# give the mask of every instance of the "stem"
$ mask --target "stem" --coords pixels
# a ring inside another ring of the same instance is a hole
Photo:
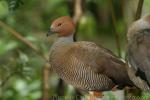
[[[82,9],[81,4],[82,6],[82,1],[80,0],[75,0],[74,3],[75,1],[74,6],[74,14],[73,19],[75,23],[76,25],[80,19],[80,18],[82,15]]]
[[[73,20],[76,26],[77,29],[77,25],[81,17],[83,12],[82,9],[82,2],[84,1],[78,0],[74,0],[74,13]],[[78,40],[76,38],[76,32],[74,35],[74,41]]]
[[[113,28],[115,34],[116,40],[116,44],[118,52],[118,56],[121,57],[121,48],[119,36],[118,32],[116,30],[116,18],[114,9],[113,4],[113,0],[110,0],[110,4],[111,12],[112,16]]]
[[[137,20],[141,17],[142,9],[144,1],[145,0],[139,0],[137,9],[135,17],[135,20]]]
[[[48,85],[49,81],[48,83],[49,78],[49,74],[50,72],[49,71],[50,69],[48,65],[45,65],[43,68],[43,72],[42,77],[43,81],[42,79],[42,100],[49,100],[49,83]]]

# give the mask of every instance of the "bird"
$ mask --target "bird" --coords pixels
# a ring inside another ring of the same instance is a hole
[[[133,86],[133,84],[131,80],[130,80],[126,70],[125,63],[109,50],[92,42],[84,41],[79,41],[75,42],[73,41],[73,37],[75,33],[75,25],[71,17],[69,16],[63,16],[58,18],[53,21],[47,34],[47,36],[51,36],[51,35],[56,33],[57,37],[50,49],[49,60],[50,65],[51,65],[53,70],[58,74],[58,76],[68,84],[70,84],[76,88],[84,91],[88,91],[91,96],[90,98],[93,99],[92,95],[99,93],[101,97],[103,95],[102,92],[105,91],[109,91],[115,89],[121,89],[125,87],[126,86]]]
[[[145,15],[141,18],[140,19],[135,21],[129,26],[127,34],[127,42],[126,59],[127,63],[129,67],[127,68],[128,70],[128,74],[130,78],[136,86],[140,88],[142,90],[146,92],[150,93],[150,14],[146,14],[148,15]]]

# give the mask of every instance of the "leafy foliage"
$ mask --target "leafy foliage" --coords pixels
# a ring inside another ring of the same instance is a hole
[[[23,6],[23,0],[6,0],[8,4],[9,10],[12,11],[18,9],[22,4]]]

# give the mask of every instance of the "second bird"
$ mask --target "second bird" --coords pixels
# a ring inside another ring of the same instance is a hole
[[[138,87],[145,91],[150,93],[150,14],[149,14],[134,22],[132,24],[128,30],[127,36],[128,40],[127,54],[127,58],[129,66],[130,66],[129,71],[129,75],[131,79],[137,87]]]

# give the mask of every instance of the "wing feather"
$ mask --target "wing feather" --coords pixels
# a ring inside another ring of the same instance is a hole
[[[102,47],[97,46],[95,43],[82,41],[83,42],[77,42],[72,45],[71,46],[70,50],[75,57],[81,61],[87,66],[84,67],[89,66],[90,66],[91,70],[92,70],[96,73],[98,73],[103,74],[107,76],[111,79],[113,80],[113,82],[120,84],[126,84],[130,83],[129,76],[128,78],[127,72],[125,67],[125,63],[124,63],[118,58],[110,51]]]

